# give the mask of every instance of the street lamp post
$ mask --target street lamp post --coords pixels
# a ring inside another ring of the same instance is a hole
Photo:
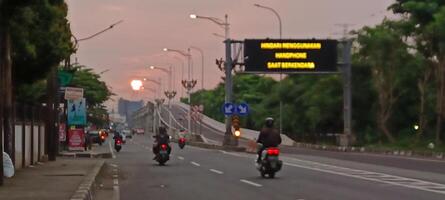
[[[179,54],[187,58],[188,66],[188,80],[182,80],[181,82],[183,86],[187,91],[189,108],[188,113],[188,132],[191,133],[191,105],[191,92],[192,90],[195,86],[197,82],[197,81],[192,79],[191,74],[191,59],[190,48],[188,48],[187,52],[185,52],[180,50],[165,48],[163,50],[167,52],[168,51],[174,52]]]
[[[151,71],[156,69],[166,73],[169,75],[169,83],[168,90],[164,91],[165,96],[168,98],[168,106],[170,110],[171,108],[171,99],[173,99],[175,97],[176,93],[177,92],[172,89],[172,75],[173,69],[172,71],[172,67],[170,64],[169,69],[161,68],[163,67],[150,66]],[[171,127],[171,123],[172,125],[170,114],[169,116],[169,124]]]
[[[189,18],[196,19],[202,19],[209,20],[223,28],[224,28],[225,34],[224,39],[225,37],[225,50],[226,58],[224,63],[225,69],[225,103],[232,103],[232,66],[233,64],[231,54],[231,44],[232,42],[230,38],[229,31],[228,15],[226,13],[224,21],[220,19],[212,17],[200,16],[195,14],[191,14]],[[230,118],[226,115],[226,131],[223,143],[223,145],[237,145],[237,138],[232,135],[232,124]]]
[[[276,16],[278,20],[279,24],[279,36],[281,40],[282,38],[282,23],[281,18],[277,11],[274,9],[270,7],[265,6],[258,4],[254,4],[254,6],[268,10],[274,13]],[[283,104],[281,96],[280,95],[279,112],[279,131],[281,135],[283,130],[282,125],[282,116]],[[279,84],[279,88],[282,89],[282,72],[280,72]],[[280,70],[282,70],[281,68]]]
[[[201,90],[205,89],[204,88],[204,53],[202,49],[194,46],[190,46],[190,49],[192,49],[196,50],[200,53],[201,57]]]

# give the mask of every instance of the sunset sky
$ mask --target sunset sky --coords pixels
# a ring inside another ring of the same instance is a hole
[[[223,39],[213,35],[213,33],[224,34],[224,30],[210,21],[199,19],[190,19],[189,15],[193,13],[200,15],[224,19],[224,15],[228,14],[229,18],[231,38],[241,40],[248,38],[279,38],[278,20],[275,15],[270,11],[252,6],[256,3],[273,8],[280,14],[282,21],[283,38],[299,39],[310,38],[340,38],[343,30],[338,24],[351,24],[350,29],[358,29],[365,25],[372,25],[379,22],[386,16],[393,16],[385,9],[394,1],[390,0],[67,0],[69,8],[69,18],[73,34],[78,38],[83,38],[95,33],[120,20],[124,21],[112,29],[92,39],[80,42],[78,52],[72,59],[77,58],[79,63],[94,68],[97,73],[109,69],[101,78],[108,83],[119,97],[137,100],[151,98],[154,94],[147,90],[143,93],[136,93],[131,90],[130,83],[132,79],[145,77],[158,80],[160,77],[166,86],[167,75],[160,71],[150,71],[146,68],[151,65],[165,66],[172,65],[175,73],[175,88],[180,94],[181,63],[178,58],[183,59],[186,71],[187,64],[185,59],[173,53],[166,53],[161,50],[166,47],[185,51],[190,46],[200,47],[205,53],[205,73],[204,88],[209,89],[214,88],[221,80],[223,73],[219,71],[215,63],[215,59],[224,57]],[[201,88],[201,57],[199,52],[192,50],[193,64],[193,78],[198,80],[197,89]],[[144,87],[157,89],[156,85],[150,82],[146,82]]]

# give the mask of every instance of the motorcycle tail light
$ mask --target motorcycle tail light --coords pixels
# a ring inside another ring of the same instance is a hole
[[[270,155],[279,155],[280,151],[278,148],[268,148],[267,150],[267,154]]]
[[[117,144],[121,144],[122,143],[121,140],[117,140]]]
[[[166,150],[167,149],[167,145],[163,144],[161,145],[161,149]]]

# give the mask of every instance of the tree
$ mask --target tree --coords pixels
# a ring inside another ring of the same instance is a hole
[[[93,72],[92,68],[87,68],[81,65],[75,73],[72,81],[70,86],[84,88],[84,96],[89,107],[99,107],[113,95],[114,95],[108,88],[105,82],[100,80],[100,75]]]
[[[435,137],[436,143],[441,143],[441,135],[443,119],[445,114],[445,1],[439,0],[431,0],[427,1],[421,0],[397,0],[394,4],[389,7],[397,14],[402,14],[408,18],[411,23],[410,31],[410,36],[414,38],[416,43],[416,48],[425,58],[430,63],[435,67],[436,81],[436,130]],[[425,78],[429,78],[427,75]]]
[[[361,62],[367,64],[371,67],[373,83],[378,95],[377,125],[380,130],[391,143],[395,142],[395,138],[388,128],[387,124],[393,113],[393,107],[400,95],[400,78],[399,73],[401,68],[405,66],[410,57],[410,55],[407,50],[407,45],[403,40],[402,35],[398,28],[398,22],[385,20],[382,23],[374,27],[365,27],[358,32],[357,40],[360,46],[358,52]]]

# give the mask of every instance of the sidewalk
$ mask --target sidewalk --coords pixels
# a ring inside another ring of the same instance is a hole
[[[61,152],[55,161],[50,161],[26,168],[18,170],[13,178],[5,178],[4,186],[0,186],[0,200],[66,200],[70,199],[74,196],[84,200],[83,196],[88,196],[91,192],[92,185],[104,164],[104,158],[109,158],[111,155],[109,144],[110,138],[101,146],[97,145],[93,145],[92,150],[81,152]]]
[[[19,170],[13,178],[5,179],[4,185],[0,187],[0,200],[59,200],[70,199],[76,192],[78,188],[84,180],[88,178],[89,174],[93,171],[97,165],[103,164],[103,160],[99,159],[81,158],[75,158],[57,157],[57,161],[43,163],[43,164]]]

